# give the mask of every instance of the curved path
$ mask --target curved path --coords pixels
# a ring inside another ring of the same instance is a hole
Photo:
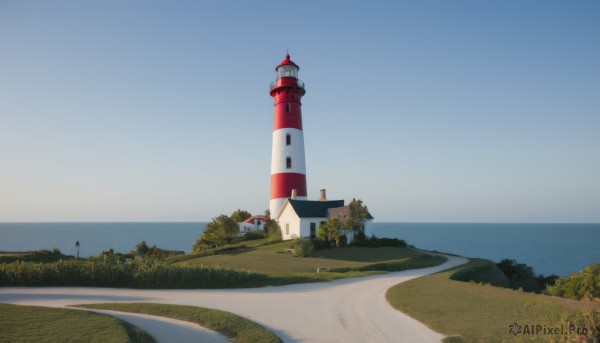
[[[114,311],[90,309],[84,309],[84,310],[112,316],[127,322],[135,326],[144,330],[154,338],[158,342],[192,342],[215,343],[226,343],[230,341],[224,336],[214,331],[205,328],[193,323],[185,321],[162,317],[135,313],[129,313]]]
[[[287,342],[439,342],[444,336],[429,329],[425,325],[393,308],[385,299],[385,292],[394,285],[415,278],[450,268],[468,262],[466,258],[451,256],[446,256],[449,260],[440,266],[358,278],[341,279],[330,282],[246,289],[194,290],[148,290],[89,288],[0,288],[0,303],[9,303],[46,306],[63,306],[87,303],[118,302],[150,302],[197,306],[224,310],[243,316],[260,324],[273,332]]]

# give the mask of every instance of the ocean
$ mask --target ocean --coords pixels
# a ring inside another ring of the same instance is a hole
[[[490,259],[496,262],[506,257],[533,267],[536,273],[565,276],[578,271],[593,263],[600,263],[600,224],[480,224],[440,223],[376,223],[372,225],[376,236],[383,237],[400,238],[419,248],[457,254],[464,256]],[[156,245],[164,249],[191,252],[194,242],[201,234],[206,222],[136,223],[114,223],[0,223],[0,251],[25,251],[58,248],[65,254],[75,255],[75,242],[80,241],[80,253],[82,257],[93,256],[111,248],[119,252],[127,252],[133,250],[136,244],[144,239],[149,246]]]

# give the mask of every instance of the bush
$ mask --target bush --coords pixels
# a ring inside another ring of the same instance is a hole
[[[509,278],[509,288],[516,289],[522,288],[521,289],[526,292],[531,292],[540,293],[549,285],[554,284],[556,278],[559,278],[555,275],[551,275],[547,277],[541,274],[540,275],[536,275],[531,267],[523,263],[517,263],[515,260],[505,259],[496,264],[499,269]]]
[[[273,221],[270,228],[268,228],[268,233],[267,237],[269,242],[275,242],[282,241],[282,234],[281,230],[279,226],[276,222]]]
[[[0,286],[80,286],[103,287],[156,288],[214,288],[251,287],[265,282],[267,275],[232,268],[199,266],[193,265],[170,265],[155,259],[147,259],[137,258],[129,263],[124,263],[118,260],[106,261],[81,261],[73,260],[44,264],[18,263],[7,265],[0,265]]]
[[[484,284],[488,284],[499,287],[509,288],[510,284],[508,277],[491,261],[483,260],[473,266],[460,268],[457,272],[451,274],[450,279],[453,280],[467,282],[474,282]]]
[[[263,239],[267,237],[267,235],[265,232],[261,231],[251,231],[239,237],[237,241],[247,241]]]
[[[293,241],[293,243],[292,247],[294,250],[294,256],[305,257],[311,256],[313,251],[314,251],[314,245],[311,239],[307,238],[303,238],[301,239],[297,239]]]
[[[553,286],[547,287],[546,294],[570,299],[581,300],[593,300],[600,299],[600,264],[592,264],[580,272],[572,274],[566,278],[558,278]]]
[[[463,268],[450,276],[451,280],[489,284],[494,286],[530,292],[540,293],[548,285],[553,284],[557,276],[553,275],[546,277],[543,275],[535,275],[532,268],[526,264],[518,263],[514,260],[504,259],[498,263],[494,263],[490,261],[484,260],[479,264],[468,268]]]
[[[331,248],[331,242],[327,241],[329,240],[319,239],[312,239],[312,244],[313,242],[314,249],[318,250],[319,249],[327,249]]]
[[[378,238],[374,235],[367,239],[364,235],[357,235],[352,245],[366,247],[407,247],[407,241],[396,238]]]

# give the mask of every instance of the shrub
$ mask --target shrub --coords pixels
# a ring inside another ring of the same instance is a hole
[[[371,247],[407,247],[407,241],[396,238],[378,238],[374,235],[368,238],[363,235],[357,236],[352,244],[356,246]]]
[[[329,240],[319,239],[312,239],[312,244],[313,242],[314,249],[327,249],[331,248],[331,242],[327,241]]]
[[[277,242],[282,240],[282,233],[280,228],[276,221],[272,221],[272,224],[270,224],[270,228],[268,228],[268,232],[267,236],[269,242]]]
[[[532,268],[522,263],[518,263],[514,260],[505,259],[496,264],[486,260],[482,260],[482,262],[474,266],[467,268],[463,268],[449,277],[453,280],[488,284],[499,287],[508,288],[530,292],[540,293],[548,285],[553,284],[557,276],[553,275],[546,277],[543,275],[535,275]]]
[[[239,234],[239,227],[237,223],[227,215],[223,214],[215,218],[205,226],[200,242],[196,242],[201,244],[210,245],[216,244],[221,245],[232,242],[233,238]]]
[[[312,240],[308,238],[303,238],[301,239],[297,239],[293,241],[292,247],[294,250],[294,255],[297,256],[302,257],[306,257],[311,256],[313,251],[314,251],[314,246]]]
[[[572,274],[566,278],[558,278],[553,286],[547,287],[546,294],[570,299],[581,300],[583,299],[590,300],[600,299],[600,264],[592,264],[580,272]]]
[[[380,246],[397,247],[407,247],[407,245],[405,241],[397,238],[378,238]]]
[[[515,260],[505,259],[496,264],[499,269],[509,278],[509,287],[513,289],[522,289],[526,292],[530,292],[541,293],[548,285],[552,285],[557,277],[556,275],[551,275],[547,277],[541,274],[540,275],[536,275],[531,267],[523,263],[517,263]]]
[[[247,241],[263,239],[267,237],[267,235],[265,232],[261,231],[251,231],[239,237],[238,241]]]
[[[155,259],[137,258],[129,263],[124,263],[119,260],[103,261],[81,261],[73,260],[44,264],[18,263],[7,265],[0,265],[0,286],[81,286],[104,287],[157,288],[214,288],[249,287],[263,283],[267,276],[263,274],[231,268],[198,266],[194,265],[170,265]]]
[[[451,274],[450,279],[453,280],[467,282],[474,282],[484,284],[489,284],[494,286],[507,288],[511,285],[508,278],[492,261],[482,260],[478,263],[476,263],[472,266],[460,268],[457,272]]]

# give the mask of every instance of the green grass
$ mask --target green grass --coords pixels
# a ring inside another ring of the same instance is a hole
[[[361,247],[350,247],[314,250],[312,257],[297,257],[285,252],[293,244],[289,241],[267,244],[262,240],[260,241],[247,241],[248,245],[244,248],[225,252],[217,255],[198,257],[179,262],[178,264],[231,267],[238,268],[265,274],[269,277],[265,284],[272,285],[280,285],[294,283],[327,281],[347,277],[365,276],[384,272],[427,267],[438,265],[444,262],[444,258],[436,257],[407,248],[393,247],[381,247],[377,248]]]
[[[515,336],[509,333],[509,325],[516,322],[522,325],[529,324],[539,324],[553,327],[570,321],[590,327],[600,324],[600,303],[582,302],[518,291],[486,285],[450,280],[451,276],[456,273],[464,275],[469,273],[486,272],[491,277],[498,277],[491,266],[491,261],[475,259],[467,264],[450,270],[412,280],[393,287],[387,293],[387,299],[394,307],[422,322],[436,331],[452,337],[446,338],[445,342],[521,342],[526,341],[555,342],[563,342],[564,336],[543,335]],[[590,313],[595,319],[589,317],[580,313]]]
[[[75,260],[60,261],[51,263],[24,263],[0,264],[0,286],[79,286],[145,288],[240,288],[283,285],[297,283],[316,282],[381,273],[434,266],[443,262],[444,258],[433,256],[407,248],[397,247],[351,247],[317,250],[312,257],[298,257],[286,252],[293,243],[289,241],[285,242],[270,243],[265,240],[247,241],[243,247],[225,247],[204,256],[188,255],[167,262],[149,258],[143,259],[137,258],[130,262],[124,263],[118,259],[99,260],[95,261]]]
[[[114,317],[78,310],[6,304],[0,304],[0,342],[55,342],[59,343],[68,342],[96,342],[100,343],[111,342],[128,342],[151,343],[156,341],[144,331]]]
[[[262,342],[266,343],[273,342],[281,342],[281,339],[271,332],[254,322],[229,312],[198,307],[177,305],[158,304],[150,303],[110,303],[106,304],[98,304],[76,305],[80,307],[146,314],[172,318],[196,323],[204,327],[218,332],[236,342]]]

